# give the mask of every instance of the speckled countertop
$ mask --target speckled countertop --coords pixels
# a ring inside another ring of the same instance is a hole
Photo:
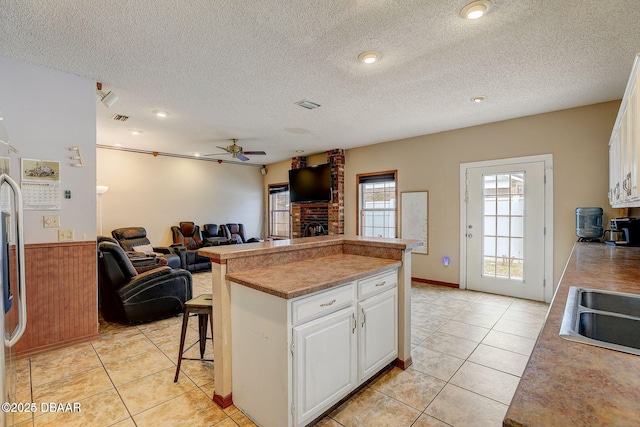
[[[402,262],[394,260],[344,254],[338,254],[329,256],[285,264],[227,274],[226,279],[286,299],[293,298],[333,287],[374,274],[400,267]]]
[[[332,236],[321,236],[293,239],[276,240],[236,245],[228,245],[205,247],[198,250],[198,254],[217,260],[224,260],[264,254],[272,254],[276,253],[328,246],[346,243],[349,244],[362,244],[372,247],[380,247],[400,249],[411,249],[422,245],[420,241],[403,239],[387,238],[371,238],[359,236],[339,235]]]
[[[503,426],[597,426],[608,425],[623,426],[640,425],[640,356],[615,351],[565,340],[558,336],[570,285],[640,294],[640,248],[607,246],[600,243],[576,243],[549,311],[547,318],[504,420]]]

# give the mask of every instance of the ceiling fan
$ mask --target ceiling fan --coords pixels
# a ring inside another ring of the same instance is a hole
[[[218,155],[231,154],[233,158],[236,158],[242,161],[246,161],[251,160],[245,155],[266,155],[266,152],[262,151],[244,151],[242,147],[236,144],[238,139],[232,139],[233,144],[226,147],[222,147],[218,146],[216,147],[225,151],[225,153],[220,153],[208,154],[205,156],[213,156]]]

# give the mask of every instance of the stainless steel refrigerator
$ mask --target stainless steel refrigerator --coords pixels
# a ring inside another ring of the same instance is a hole
[[[14,150],[10,145],[2,114],[0,111],[0,229],[1,233],[0,264],[2,268],[0,291],[0,330],[3,334],[4,345],[0,345],[0,371],[0,386],[2,394],[2,409],[0,413],[0,427],[10,426],[14,424],[14,416],[19,409],[16,399],[16,371],[12,348],[22,336],[26,327],[26,302],[24,256],[23,213],[22,196],[20,188],[10,173],[11,155]]]

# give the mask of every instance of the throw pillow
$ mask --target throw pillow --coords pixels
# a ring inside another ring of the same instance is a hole
[[[134,251],[144,253],[145,255],[149,255],[153,254],[153,248],[151,244],[146,244],[148,245],[140,245],[133,247],[133,249]]]

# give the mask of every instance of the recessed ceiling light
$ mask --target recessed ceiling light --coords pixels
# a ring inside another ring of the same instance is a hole
[[[166,118],[169,114],[168,112],[161,110],[153,110],[152,113],[158,117],[161,118]]]
[[[121,144],[119,143],[115,143],[114,146],[119,147],[121,147]]]
[[[139,135],[143,133],[143,131],[138,129],[132,129],[131,128],[130,133],[134,135]]]
[[[472,97],[470,100],[475,103],[479,103],[483,102],[486,98],[485,96],[474,96],[476,97]]]
[[[200,157],[201,155],[201,153],[196,153],[198,152],[194,153],[193,152],[194,157]]]
[[[304,150],[297,150],[294,152],[299,153],[304,153]]]
[[[460,16],[465,19],[473,20],[478,19],[484,16],[490,10],[492,6],[492,2],[489,0],[479,0],[468,4],[460,11]]]
[[[379,60],[380,59],[380,55],[378,52],[374,51],[368,51],[361,53],[358,57],[358,59],[362,62],[366,64],[371,64]]]

